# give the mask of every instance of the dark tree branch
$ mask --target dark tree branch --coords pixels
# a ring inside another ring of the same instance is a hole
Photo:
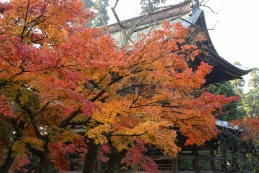
[[[138,99],[141,94],[142,88],[139,88],[138,94],[137,95],[133,100],[130,106],[131,109],[135,103],[136,103]]]
[[[35,148],[28,144],[26,145],[29,151],[38,156],[42,156],[44,153],[44,151],[39,150]]]
[[[69,125],[69,122],[80,113],[82,113],[82,110],[80,109],[78,109],[72,113],[65,119],[60,123],[58,127],[61,128],[63,128]]]
[[[87,120],[79,122],[70,122],[71,126],[70,128],[72,129],[76,127],[78,125],[84,125],[90,121],[91,119],[92,118],[88,118]],[[69,125],[69,124],[68,123],[68,125]]]
[[[29,11],[30,4],[30,0],[28,0],[27,9],[26,7],[25,17],[24,15],[25,20],[22,32],[20,38],[23,39],[24,37],[24,32],[26,31],[27,27],[26,25]]]
[[[114,15],[114,16],[118,23],[121,28],[124,29],[125,27],[126,26],[122,24],[116,12],[114,7],[111,8],[111,9]],[[119,0],[117,0],[117,1],[118,1]]]
[[[24,106],[21,108],[27,112],[31,120],[32,125],[34,129],[36,135],[39,139],[43,139],[43,136],[40,132],[37,126],[37,124],[34,117],[35,116],[32,112],[32,110],[28,107],[24,105]]]
[[[7,84],[7,81],[2,81],[4,82],[0,83],[0,87],[1,87]]]
[[[95,102],[97,100],[106,92],[106,87],[107,89],[110,85],[111,86],[125,77],[127,76],[118,76],[118,77],[114,79],[108,84],[107,85],[104,89],[99,92],[95,97],[91,99],[91,102]]]
[[[128,134],[116,134],[106,135],[107,137],[116,136],[141,136],[145,134],[146,133],[148,132],[146,130],[145,132],[137,134],[130,134],[132,135]]]
[[[10,119],[13,127],[15,129],[16,133],[16,137],[19,138],[23,136],[21,129],[22,128],[18,126],[16,120],[14,119]]]
[[[119,1],[120,0],[116,0],[115,4],[113,8],[115,9]]]
[[[47,107],[50,103],[51,102],[47,102],[44,106],[40,111],[35,113],[34,116],[35,116],[43,112]]]

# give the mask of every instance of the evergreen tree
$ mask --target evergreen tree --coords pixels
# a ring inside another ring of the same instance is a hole
[[[246,115],[246,112],[243,107],[242,95],[241,95],[239,100],[238,100],[227,105],[223,106],[223,114],[218,117],[219,119],[228,121],[241,118],[242,116]],[[234,91],[236,91],[234,87],[230,84],[234,81],[226,81],[226,82],[210,85],[208,89],[211,93],[221,95],[221,94],[225,94],[227,96],[233,96],[240,95]]]
[[[109,0],[96,0],[95,3],[95,7],[98,11],[98,15],[96,17],[93,21],[93,26],[96,27],[106,25],[108,24],[109,18],[107,8],[109,5]]]
[[[85,4],[85,8],[92,8],[96,10],[97,10],[97,14],[94,19],[90,22],[90,26],[97,27],[101,26],[106,25],[108,24],[109,18],[107,8],[109,5],[109,0],[94,0],[96,1],[88,0],[83,0],[83,1]]]
[[[236,94],[237,94],[241,97],[243,98],[243,93],[244,95],[243,90],[243,88],[245,84],[245,80],[243,79],[236,79],[231,81],[230,82],[230,83],[234,90]],[[236,61],[237,62],[232,63],[239,66],[241,66],[241,63]]]
[[[247,110],[249,118],[250,117],[254,117],[259,115],[259,68],[255,67],[257,68],[253,68],[253,69],[250,73],[250,75],[253,77],[249,80],[248,85],[250,87],[249,91],[245,94],[244,98],[245,104],[245,109]]]
[[[158,9],[158,6],[161,4],[166,3],[166,0],[142,0],[140,1],[141,9],[142,9],[141,14],[150,13],[151,13]]]
[[[84,8],[90,8],[94,6],[94,2],[91,0],[81,0],[83,1],[85,5]]]

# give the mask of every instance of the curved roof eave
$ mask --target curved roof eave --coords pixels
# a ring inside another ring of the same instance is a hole
[[[252,69],[253,68],[249,68],[235,65],[229,62],[220,56],[217,52],[213,44],[208,31],[204,14],[203,10],[200,14],[200,15],[196,22],[198,22],[199,19],[202,25],[203,26],[201,26],[205,32],[207,37],[207,41],[210,46],[210,49],[207,49],[208,52],[215,57],[213,60],[225,67],[229,70],[229,74],[234,73],[242,76],[248,74]]]
[[[213,55],[213,56],[217,58],[213,59],[214,60],[218,63],[227,68],[228,69],[230,74],[233,73],[238,74],[242,76],[248,74],[252,69],[253,68],[244,67],[235,65],[229,62],[216,53],[212,50],[209,50],[208,48],[209,53]]]

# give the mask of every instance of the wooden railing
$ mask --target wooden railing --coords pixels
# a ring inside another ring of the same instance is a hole
[[[172,171],[172,163],[168,164],[158,164],[158,169],[162,171]]]

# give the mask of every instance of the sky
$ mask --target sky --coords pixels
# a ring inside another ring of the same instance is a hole
[[[207,4],[214,12],[213,12],[208,8],[202,8],[205,12],[205,16],[207,25],[211,39],[219,55],[231,63],[233,63],[236,61],[240,62],[242,66],[251,68],[255,67],[259,67],[259,0],[209,0]],[[116,11],[121,20],[124,20],[138,15],[140,10],[139,0],[120,0],[116,8]],[[116,22],[109,7],[110,24]],[[176,2],[180,2],[182,0],[167,0],[167,4],[172,4]],[[250,76],[249,74],[243,77],[247,82]],[[110,0],[110,6],[113,6],[115,2],[114,0]],[[248,88],[246,86],[245,90],[246,92]]]

